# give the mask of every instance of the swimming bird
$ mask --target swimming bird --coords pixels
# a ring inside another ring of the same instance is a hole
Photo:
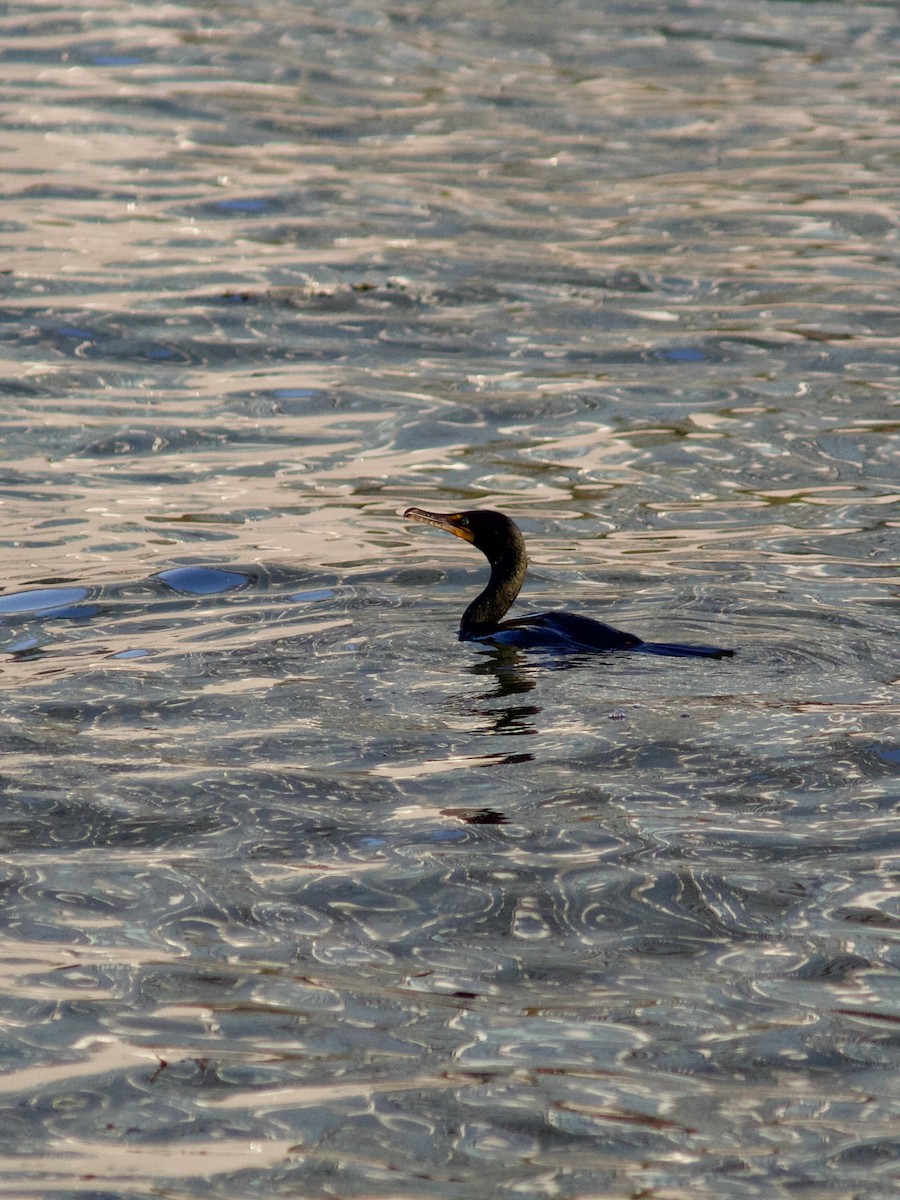
[[[537,648],[582,652],[633,651],[667,656],[721,658],[733,656],[735,650],[703,645],[647,642],[635,635],[587,617],[560,611],[543,612],[507,620],[503,619],[517,597],[525,579],[528,563],[524,539],[518,526],[503,513],[489,510],[471,510],[454,513],[436,513],[413,507],[405,511],[404,518],[434,526],[471,543],[487,557],[491,568],[489,583],[464,611],[458,634],[459,640],[530,649]]]

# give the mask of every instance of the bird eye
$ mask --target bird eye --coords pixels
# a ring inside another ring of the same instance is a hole
[[[468,519],[464,516],[460,516],[458,519],[458,525],[463,528],[469,528],[469,523]]]

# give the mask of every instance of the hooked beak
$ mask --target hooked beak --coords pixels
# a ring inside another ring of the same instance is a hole
[[[467,523],[463,524],[465,519],[462,514],[448,514],[434,513],[418,508],[413,507],[406,510],[403,515],[405,519],[428,524],[450,533],[470,543],[474,543],[474,536]]]

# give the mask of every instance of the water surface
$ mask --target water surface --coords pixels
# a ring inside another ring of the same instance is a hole
[[[113,1],[83,14],[43,3],[5,14],[0,389],[2,764],[0,1194],[24,1196],[582,1197],[891,1197],[897,1194],[897,327],[896,9],[889,3],[545,3],[128,5]],[[455,642],[457,618],[485,576],[475,550],[399,517],[409,507],[502,507],[526,530],[533,567],[519,606],[572,608],[651,638],[735,645],[733,661],[501,654]]]

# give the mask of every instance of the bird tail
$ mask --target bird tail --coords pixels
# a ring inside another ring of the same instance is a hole
[[[694,645],[671,643],[661,643],[643,642],[634,649],[637,651],[661,656],[682,657],[699,657],[720,659],[734,656],[735,650],[703,645]]]

